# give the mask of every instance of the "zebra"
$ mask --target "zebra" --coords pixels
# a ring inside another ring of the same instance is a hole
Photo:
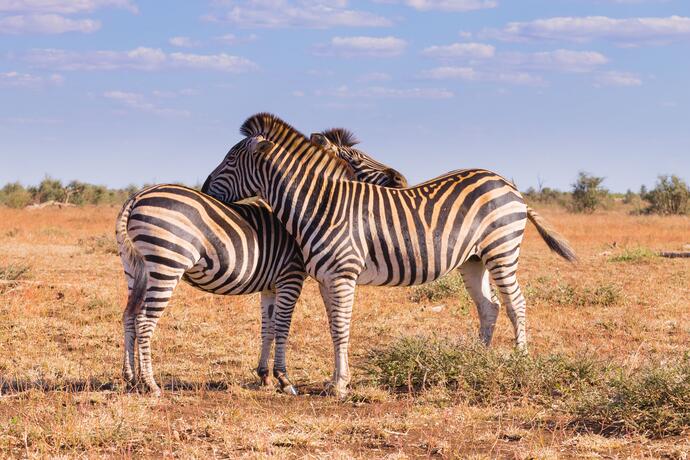
[[[123,371],[124,380],[132,387],[135,383],[135,341],[138,346],[139,373],[144,383],[153,394],[160,395],[160,389],[153,376],[150,341],[158,321],[181,279],[201,290],[221,295],[261,293],[262,328],[262,346],[257,370],[263,385],[270,385],[268,362],[272,345],[275,339],[274,375],[283,391],[289,394],[297,394],[288,377],[285,360],[285,349],[295,302],[300,294],[306,274],[301,255],[293,239],[263,202],[226,205],[193,189],[176,185],[156,185],[140,191],[126,202],[117,220],[116,235],[128,284],[129,296],[123,319],[125,341]],[[366,160],[366,153],[357,164],[358,179],[386,186],[394,186],[407,181],[400,173],[380,163]],[[321,142],[336,153],[340,136],[352,134],[338,127],[319,134]]]
[[[480,338],[488,346],[492,339],[499,306],[492,294],[490,279],[495,285],[513,326],[516,348],[526,351],[525,301],[516,276],[521,244],[527,220],[533,223],[549,248],[568,261],[576,261],[575,253],[564,238],[554,231],[538,213],[527,206],[515,185],[494,172],[482,169],[457,170],[410,188],[392,189],[352,181],[346,164],[326,149],[311,142],[283,120],[272,114],[260,113],[249,118],[240,128],[245,139],[236,144],[207,179],[203,191],[226,203],[257,195],[266,201],[300,247],[308,274],[319,282],[327,310],[335,357],[335,369],[330,388],[337,396],[345,397],[350,379],[348,356],[351,318],[356,285],[407,286],[429,283],[458,268],[479,313]]]

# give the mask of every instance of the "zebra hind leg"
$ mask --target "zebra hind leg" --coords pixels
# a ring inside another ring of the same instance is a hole
[[[275,347],[274,368],[273,372],[274,376],[278,381],[281,389],[284,393],[294,396],[298,395],[298,391],[289,379],[287,370],[286,357],[286,351],[290,328],[295,305],[301,293],[305,277],[304,273],[300,271],[291,271],[281,277],[276,284],[276,294],[275,310],[272,320],[273,328],[275,332]]]
[[[136,385],[135,365],[136,339],[136,316],[127,312],[123,316],[124,340],[123,378],[128,390],[133,389]]]
[[[509,318],[514,328],[516,348],[521,351],[526,352],[527,348],[526,323],[526,302],[518,282],[516,274],[518,264],[516,259],[513,263],[506,265],[499,264],[489,267],[490,274],[499,292],[502,302],[505,306]]]
[[[160,318],[169,302],[173,292],[182,274],[178,276],[164,276],[168,280],[150,284],[147,290],[147,298],[141,311],[136,318],[136,336],[138,352],[140,375],[143,383],[153,396],[160,396],[161,390],[155,380],[154,376],[151,352],[151,339]]]
[[[261,385],[265,387],[270,387],[272,383],[269,368],[269,361],[271,352],[275,337],[274,319],[275,303],[275,292],[271,291],[265,291],[261,293],[261,311],[262,315],[261,332],[262,346],[258,365],[257,372],[261,380]]]
[[[477,308],[480,322],[480,329],[479,333],[481,341],[488,347],[491,343],[500,307],[491,288],[489,273],[480,259],[474,258],[464,263],[459,269],[466,287]]]

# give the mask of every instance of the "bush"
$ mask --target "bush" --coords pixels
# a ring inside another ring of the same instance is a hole
[[[537,190],[530,186],[523,194],[524,198],[528,201],[540,204],[554,204],[562,206],[566,206],[570,202],[570,197],[568,193],[547,187]]]
[[[645,192],[643,198],[647,200],[651,205],[646,212],[667,215],[673,215],[690,213],[690,189],[682,179],[675,175],[663,175],[659,177],[655,188],[649,192]]]
[[[31,202],[32,196],[19,182],[6,184],[0,191],[0,203],[11,208],[22,208],[26,206]]]
[[[30,187],[29,190],[32,193],[34,201],[38,203],[42,203],[50,201],[65,202],[67,195],[67,191],[60,180],[54,179],[46,175],[46,178],[40,183],[38,187]]]
[[[584,172],[580,172],[577,181],[573,184],[572,195],[572,209],[576,212],[592,213],[601,206],[604,200],[608,196],[608,191],[601,186],[605,178],[593,176]]]

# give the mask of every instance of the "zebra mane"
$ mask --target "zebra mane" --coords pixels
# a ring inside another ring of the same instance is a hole
[[[352,147],[355,145],[360,143],[359,139],[350,131],[344,128],[332,128],[321,132],[329,141],[339,146],[346,147]]]
[[[250,117],[244,122],[240,128],[240,133],[247,137],[254,137],[260,135],[262,135],[272,140],[278,140],[276,139],[271,139],[271,134],[286,133],[294,133],[302,137],[306,137],[294,127],[277,116],[268,112],[261,112]]]
[[[240,128],[240,133],[247,137],[255,137],[260,135],[273,142],[279,143],[293,134],[303,139],[313,147],[319,153],[330,157],[347,170],[347,175],[351,180],[356,177],[355,172],[351,164],[338,156],[325,150],[321,147],[312,143],[307,137],[291,125],[273,114],[266,112],[262,112],[249,117]]]

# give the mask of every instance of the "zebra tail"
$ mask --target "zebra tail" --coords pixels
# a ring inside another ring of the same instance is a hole
[[[535,226],[538,232],[546,243],[549,248],[563,258],[570,262],[575,262],[578,260],[574,251],[566,239],[557,232],[533,209],[527,206],[527,212],[528,218]]]
[[[145,300],[148,284],[148,274],[146,267],[144,258],[135,246],[128,233],[127,227],[132,210],[137,197],[132,197],[124,206],[117,219],[116,234],[120,255],[128,275],[132,278],[132,289],[129,294],[128,302],[125,311],[125,316],[137,316],[141,311]]]

